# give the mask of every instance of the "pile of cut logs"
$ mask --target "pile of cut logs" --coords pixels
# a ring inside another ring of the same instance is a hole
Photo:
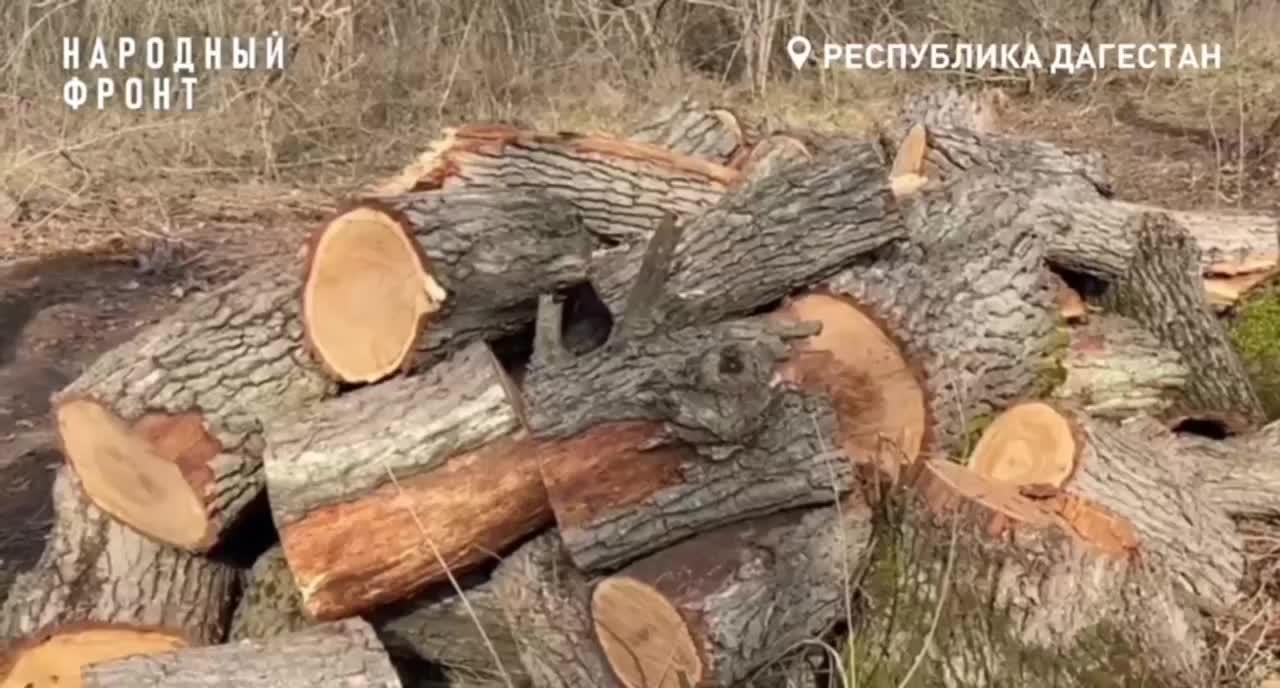
[[[217,291],[203,294],[95,363],[53,400],[65,461],[53,488],[57,520],[41,561],[17,580],[0,614],[0,687],[410,686],[439,669],[458,685],[637,688],[815,685],[836,670],[881,672],[858,685],[1030,685],[1097,685],[1096,677],[1151,675],[1147,684],[1201,686],[1217,664],[1218,628],[1239,616],[1248,591],[1246,529],[1280,517],[1280,423],[1270,422],[1217,313],[1276,273],[1280,237],[1274,217],[1166,210],[1115,200],[1101,156],[975,127],[958,115],[904,117],[870,138],[761,126],[685,99],[625,136],[539,132],[499,125],[455,127],[408,169],[319,226],[296,260],[264,264]],[[240,568],[232,555],[268,531],[279,542]],[[796,648],[847,637],[818,662]],[[875,634],[887,639],[873,654],[857,649]]]

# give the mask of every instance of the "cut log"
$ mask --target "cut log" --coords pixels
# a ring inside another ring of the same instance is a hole
[[[610,667],[626,688],[675,688],[737,685],[760,668],[777,660],[803,642],[820,636],[834,624],[851,616],[853,580],[871,541],[871,512],[855,498],[837,507],[795,511],[707,532],[634,563],[593,586],[590,609],[595,635]]]
[[[864,255],[906,236],[906,229],[888,182],[885,165],[875,144],[853,144],[814,159],[812,163],[786,168],[766,177],[729,196],[683,226],[662,292],[653,307],[654,318],[667,329],[719,320],[767,305],[795,290],[832,275]],[[622,311],[627,295],[632,292],[646,247],[638,244],[628,250],[608,252],[592,265],[591,276],[594,288],[615,315]]]
[[[308,616],[329,621],[410,596],[432,584],[485,561],[503,548],[548,524],[552,518],[538,469],[540,444],[523,435],[520,400],[486,344],[476,342],[422,374],[354,391],[287,418],[268,429],[267,484],[273,515],[290,568],[299,584]]]
[[[1199,250],[1197,258],[1210,304],[1219,310],[1230,307],[1248,290],[1276,273],[1280,252],[1280,220],[1269,216],[1223,211],[1182,211],[1157,208],[1152,206],[1104,199],[1093,195],[1065,196],[1049,194],[1044,200],[1059,229],[1051,246],[1050,260],[1066,268],[1106,278],[1124,273],[1135,252],[1133,229],[1135,218],[1148,213],[1166,214],[1176,224],[1187,230]]]
[[[217,291],[197,298],[137,337],[100,357],[76,381],[54,396],[55,415],[64,452],[90,499],[108,514],[155,540],[195,551],[209,551],[263,489],[261,426],[278,415],[304,406],[332,394],[335,388],[305,351],[298,314],[299,281],[295,267],[270,262]]]
[[[1133,235],[1134,257],[1122,276],[1111,281],[1099,300],[1108,310],[1130,317],[1180,354],[1188,367],[1195,371],[1186,387],[1186,413],[1217,418],[1236,430],[1259,424],[1266,414],[1241,359],[1207,302],[1198,274],[1198,250],[1189,234],[1163,214],[1145,214],[1135,217],[1130,229]]]
[[[731,168],[649,144],[592,134],[535,132],[508,127],[475,125],[446,129],[445,134],[402,173],[373,191],[374,196],[394,196],[410,192],[463,187],[475,190],[515,191],[532,190],[568,200],[579,212],[586,228],[604,241],[626,243],[647,237],[664,214],[672,212],[680,219],[690,217],[719,202],[729,188],[740,184],[741,174]]]
[[[927,145],[923,165],[923,175],[933,180],[945,181],[967,173],[995,173],[1009,181],[1036,189],[1051,189],[1095,195],[1110,196],[1111,180],[1102,156],[1098,153],[1060,147],[1048,142],[992,133],[985,134],[966,129],[926,125]]]
[[[834,444],[835,427],[829,404],[817,397],[795,394],[779,402],[780,409],[754,439],[718,460],[710,460],[692,447],[679,443],[663,444],[660,425],[642,422],[601,424],[558,444],[556,450],[545,455],[541,470],[564,544],[577,568],[590,572],[611,569],[712,528],[796,507],[828,504],[853,488],[853,475],[849,461],[839,452],[826,451]]]
[[[370,625],[361,619],[346,619],[271,639],[181,650],[164,654],[121,659],[93,665],[84,671],[84,688],[204,688],[210,686],[259,686],[263,688],[313,688],[317,686],[332,686],[336,688],[402,688],[401,680]]]
[[[1045,246],[1036,229],[1035,214],[1026,193],[991,175],[970,175],[913,198],[906,211],[911,228],[911,241],[899,243],[828,281],[823,288],[848,300],[880,327],[880,338],[893,342],[923,391],[925,405],[921,449],[904,454],[959,453],[968,449],[972,427],[1018,401],[1049,391],[1061,377],[1060,361],[1067,343],[1058,329],[1049,273],[1043,266]],[[911,431],[909,449],[916,444],[913,420],[900,426]],[[918,419],[920,411],[910,410],[901,417]],[[886,369],[881,372],[903,376],[907,373]]]
[[[119,624],[80,623],[46,631],[14,645],[0,654],[0,688],[82,688],[82,669],[97,663],[125,657],[158,654],[188,647],[190,642],[169,630]]]
[[[1280,421],[1275,421],[1248,435],[1219,440],[1183,434],[1175,434],[1164,425],[1151,418],[1138,417],[1126,422],[1126,429],[1164,450],[1174,452],[1196,469],[1189,482],[1200,486],[1208,501],[1234,518],[1261,521],[1273,521],[1280,518]]]
[[[153,541],[109,517],[87,499],[71,471],[63,466],[56,475],[52,492],[56,521],[42,556],[33,569],[17,577],[0,612],[0,640],[42,635],[57,646],[60,635],[75,634],[81,624],[146,628],[145,637],[164,635],[191,644],[218,643],[224,638],[238,582],[234,567]]]
[[[452,684],[468,686],[501,686],[505,688],[520,688],[531,685],[520,658],[517,642],[513,636],[492,578],[470,576],[459,581],[463,591],[460,596],[451,583],[440,584],[414,599],[377,610],[371,620],[391,655],[412,656],[442,667]]]
[[[1199,248],[1202,271],[1205,276],[1227,277],[1274,272],[1280,262],[1280,219],[1272,216],[1231,211],[1192,211],[1168,210],[1141,204],[1117,202],[1120,211],[1135,214],[1155,212],[1168,214],[1173,221],[1187,229]]]
[[[1103,314],[1069,328],[1070,345],[1063,363],[1067,376],[1053,392],[1053,398],[1076,403],[1093,417],[1118,419],[1141,414],[1164,417],[1183,404],[1184,394],[1191,374],[1181,355],[1161,343],[1149,332],[1130,319],[1114,314]]]
[[[635,128],[627,137],[632,140],[664,147],[675,153],[705,159],[721,165],[728,165],[743,151],[752,145],[737,114],[728,108],[707,107],[695,100],[685,97],[655,113],[651,119]]]
[[[245,585],[232,617],[228,637],[230,641],[267,639],[304,629],[314,624],[306,615],[302,606],[302,599],[282,548],[276,544],[256,560],[248,573]]]
[[[846,298],[826,293],[812,293],[789,299],[769,317],[784,323],[818,322],[822,331],[791,345],[793,353],[780,372],[781,378],[797,388],[829,398],[836,414],[837,433],[832,442],[847,459],[875,464],[891,473],[899,466],[914,463],[921,453],[928,427],[926,390],[919,371],[906,357],[902,347],[881,323]]]
[[[860,685],[901,685],[905,682],[942,686],[1013,685],[1095,686],[1103,676],[1158,685],[1201,685],[1213,666],[1205,644],[1207,628],[1170,588],[1168,569],[1155,570],[1129,553],[1114,533],[1100,530],[1080,532],[1042,500],[1022,496],[1014,486],[987,480],[966,467],[935,458],[924,462],[912,483],[890,493],[871,566],[858,580],[867,605],[854,621],[848,683]]]
[[[1042,402],[1031,402],[1006,410],[985,433],[970,464],[987,480],[1007,479],[1003,482],[1036,497],[1078,533],[1107,533],[1125,549],[1141,552],[1144,560],[1176,573],[1175,587],[1189,603],[1210,614],[1222,614],[1237,602],[1244,571],[1244,544],[1228,513],[1217,506],[1197,479],[1201,470],[1184,456],[1151,443],[1147,438],[1076,412],[1053,407]],[[1061,489],[1041,490],[1044,484],[1061,485],[1032,470],[1017,476],[1016,467],[1028,463],[1026,443],[1000,441],[1001,436],[1025,434],[1028,416],[1053,429],[1055,454],[1075,456],[1070,478]]]
[[[998,416],[985,430],[969,456],[969,466],[979,474],[993,481],[1016,485],[1046,485],[1061,488],[1074,473],[1078,460],[1079,447],[1069,421],[1045,404],[1022,404],[1011,408]]]
[[[549,531],[524,544],[500,563],[493,576],[494,590],[501,604],[533,688],[629,688],[618,683],[600,654],[592,631],[590,601],[591,593],[589,581],[567,558],[555,531]]]
[[[317,358],[336,379],[350,383],[374,382],[406,368],[424,369],[473,340],[493,340],[519,330],[534,320],[537,294],[554,291],[585,281],[592,241],[569,202],[546,193],[506,189],[463,190],[449,192],[427,192],[363,201],[326,224],[312,236],[302,301],[307,342]]]

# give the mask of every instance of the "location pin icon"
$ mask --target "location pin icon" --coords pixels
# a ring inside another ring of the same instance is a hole
[[[797,69],[801,68],[812,53],[812,44],[805,36],[795,35],[787,42],[787,51],[793,63]]]

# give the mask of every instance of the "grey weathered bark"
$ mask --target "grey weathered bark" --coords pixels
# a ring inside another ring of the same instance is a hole
[[[1177,466],[1184,467],[1188,474],[1185,482],[1199,486],[1207,501],[1234,518],[1264,521],[1280,518],[1280,421],[1274,421],[1250,434],[1219,440],[1171,432],[1167,426],[1150,418],[1135,418],[1125,425],[1127,429],[1142,439],[1178,456]]]
[[[992,175],[970,175],[913,198],[906,210],[912,238],[828,280],[825,288],[848,297],[879,320],[918,370],[927,392],[928,427],[926,445],[936,451],[959,452],[964,450],[972,425],[1015,402],[1049,390],[1060,376],[1059,358],[1065,353],[1065,338],[1058,332],[1050,278],[1043,264],[1046,245],[1035,229],[1034,212],[1027,194]]]
[[[550,134],[500,126],[472,126],[453,128],[401,174],[374,192],[379,196],[454,187],[508,191],[531,190],[566,199],[577,208],[587,229],[603,240],[626,243],[647,237],[657,222],[669,211],[685,219],[720,201],[727,189],[739,183],[740,174],[731,168],[648,144],[603,136],[569,133]]]
[[[1124,273],[1110,282],[1099,300],[1108,309],[1133,319],[1182,356],[1188,367],[1195,371],[1186,388],[1187,413],[1216,415],[1236,428],[1259,424],[1266,414],[1238,353],[1233,347],[1223,326],[1214,315],[1206,299],[1199,275],[1199,251],[1189,234],[1164,214],[1142,214],[1129,224],[1134,237],[1134,254]]]
[[[632,130],[628,137],[632,140],[664,147],[676,153],[701,158],[723,165],[728,165],[745,149],[750,147],[751,143],[737,115],[730,109],[705,106],[698,101],[685,97],[657,111],[647,120]]]
[[[805,641],[820,637],[837,623],[852,617],[854,575],[863,565],[872,538],[871,511],[856,497],[836,506],[787,512],[706,532],[629,565],[596,585],[592,595],[592,613],[596,636],[611,667],[627,684],[676,688],[682,685],[735,686]]]
[[[230,641],[271,638],[307,628],[315,623],[307,617],[302,605],[302,599],[282,548],[277,544],[257,558],[246,577],[246,581],[242,593],[232,616],[228,637]]]
[[[1113,419],[1142,414],[1162,417],[1181,403],[1191,372],[1178,353],[1165,345],[1131,319],[1113,314],[1099,314],[1069,328],[1070,344],[1063,363],[1066,373],[1065,379],[1053,392],[1053,398],[1078,404],[1092,416]]]
[[[1010,181],[1040,189],[1054,188],[1060,191],[1109,196],[1112,183],[1103,158],[1099,153],[1059,147],[1049,142],[992,133],[984,134],[968,130],[933,126],[927,128],[927,146],[923,166],[924,174],[931,179],[944,181],[969,173],[992,172]]]
[[[185,649],[170,653],[122,659],[93,665],[84,671],[84,688],[211,688],[221,686],[259,686],[263,688],[313,688],[317,686],[332,686],[336,688],[400,688],[403,684],[371,626],[361,619],[346,619],[266,640],[249,640],[217,646]]]
[[[288,562],[299,584],[309,616],[325,621],[410,596],[447,575],[446,564],[455,571],[467,569],[550,522],[550,511],[538,472],[538,443],[522,435],[520,400],[486,344],[477,341],[418,377],[407,377],[347,394],[281,421],[268,430],[266,472],[272,512]]]
[[[1067,486],[1068,492],[1103,508],[1111,515],[1128,523],[1136,536],[1143,558],[1171,573],[1176,590],[1186,603],[1210,614],[1223,614],[1239,601],[1239,588],[1244,576],[1244,543],[1229,515],[1213,503],[1202,485],[1196,482],[1197,467],[1174,452],[1162,451],[1136,434],[1076,412],[1066,413],[1082,441],[1078,469]]]
[[[86,498],[73,474],[64,466],[56,476],[52,490],[56,522],[41,558],[31,571],[18,575],[0,612],[0,640],[22,638],[53,629],[91,623],[109,625],[145,627],[168,633],[190,644],[220,643],[225,636],[237,583],[237,572],[232,566],[150,540],[106,515]]]
[[[1134,220],[1145,213],[1165,213],[1176,224],[1186,229],[1197,245],[1200,269],[1211,305],[1220,309],[1231,305],[1239,298],[1242,288],[1275,271],[1280,253],[1280,221],[1265,215],[1219,211],[1184,211],[1160,209],[1152,206],[1105,199],[1092,194],[1063,194],[1048,192],[1041,199],[1054,227],[1049,259],[1062,267],[1104,278],[1112,278],[1125,272],[1135,253]]]
[[[828,400],[793,392],[782,398],[759,433],[741,446],[730,448],[724,458],[709,459],[690,446],[677,443],[661,447],[661,428],[655,423],[605,423],[563,442],[559,452],[543,460],[542,472],[563,541],[575,565],[586,572],[611,569],[712,528],[792,508],[828,503],[853,488],[853,473],[849,458],[826,450],[835,443],[836,419]]]
[[[507,679],[517,688],[531,685],[519,655],[517,642],[509,627],[492,579],[471,580],[473,576],[458,580],[464,591],[459,596],[451,583],[439,584],[417,598],[376,610],[370,618],[390,653],[414,656],[442,667],[456,684],[466,686],[508,686]]]
[[[1019,495],[1014,487],[983,480],[967,468],[942,460],[929,460],[911,485],[891,491],[871,566],[856,579],[867,605],[854,621],[851,670],[858,685],[896,685],[905,680],[950,688],[1007,685],[1094,686],[1114,678],[1170,686],[1201,686],[1214,669],[1206,643],[1208,629],[1171,588],[1169,572],[1143,563],[1142,559],[1096,544],[1096,539],[1077,532],[1044,501]]]
[[[596,647],[591,621],[589,580],[568,561],[556,532],[548,531],[526,543],[506,558],[494,572],[493,583],[524,665],[534,688],[624,688],[611,673]]]
[[[298,308],[298,271],[288,263],[270,262],[211,294],[199,296],[134,339],[102,355],[77,380],[54,396],[55,412],[63,448],[91,500],[106,512],[155,540],[196,551],[206,551],[214,546],[252,500],[261,494],[262,425],[279,415],[317,401],[333,393],[335,389],[303,347]]]
[[[371,382],[406,368],[423,369],[474,340],[493,340],[521,329],[534,320],[537,294],[556,291],[585,280],[593,241],[571,203],[541,190],[469,188],[455,190],[412,193],[363,202],[333,219],[312,236],[303,296],[304,323],[310,348],[335,378],[347,382]],[[402,315],[389,319],[383,309],[397,309]],[[385,274],[404,270],[405,279],[397,280]]]
[[[907,234],[888,182],[886,166],[874,144],[850,144],[805,164],[783,170],[748,185],[684,224],[662,294],[653,311],[665,328],[716,321],[733,314],[742,314],[779,299],[794,290],[834,274],[866,254]],[[620,313],[636,279],[646,246],[637,244],[629,249],[602,253],[591,269],[592,283],[602,300],[616,314]]]

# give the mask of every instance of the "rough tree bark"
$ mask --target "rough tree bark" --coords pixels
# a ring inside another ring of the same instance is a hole
[[[744,187],[682,226],[662,291],[654,306],[654,318],[669,330],[688,324],[711,322],[764,306],[797,289],[832,275],[867,253],[907,234],[889,184],[886,167],[873,144],[853,144],[832,152],[808,164],[787,168]],[[640,243],[628,248],[599,253],[591,271],[593,287],[615,315],[621,313],[634,285],[646,247]]]
[[[211,688],[217,686],[260,686],[264,688],[313,688],[317,686],[332,686],[336,688],[401,688],[402,684],[384,649],[368,623],[360,619],[346,619],[271,639],[180,650],[171,653],[129,658],[93,665],[84,672],[84,688]]]
[[[970,172],[988,172],[997,174],[1010,181],[1036,188],[1106,196],[1110,196],[1112,183],[1102,156],[1095,152],[1061,148],[1048,142],[992,133],[985,134],[965,129],[926,126],[927,140],[922,159],[917,167],[931,180],[945,181]]]
[[[1198,614],[1180,602],[1170,586],[1167,571],[1157,572],[1129,553],[1108,532],[1080,532],[1042,501],[1019,494],[1017,487],[993,481],[947,460],[927,459],[910,483],[892,492],[883,506],[872,563],[855,581],[867,603],[854,622],[851,668],[858,685],[897,685],[904,680],[951,688],[1014,685],[1095,686],[1122,680],[1176,686],[1202,685],[1212,668]]]
[[[76,478],[64,466],[55,479],[52,496],[57,520],[40,560],[32,570],[17,577],[0,614],[0,638],[11,639],[31,635],[44,629],[83,622],[144,626],[165,629],[193,644],[219,643],[225,635],[238,580],[234,567],[156,542],[115,521],[87,500]]]
[[[315,624],[306,615],[302,605],[302,599],[282,548],[278,544],[259,556],[247,574],[247,579],[236,607],[232,615],[228,639],[234,641],[249,639],[257,640],[271,638],[303,629]]]
[[[449,569],[460,571],[480,563],[501,549],[549,523],[551,516],[538,470],[539,444],[524,435],[519,396],[485,344],[477,341],[425,373],[358,390],[283,420],[269,429],[266,469],[271,509],[288,562],[302,591],[305,609],[312,618],[328,620],[358,613],[376,605],[402,599],[446,577]]]
[[[1199,250],[1198,259],[1209,303],[1218,310],[1232,305],[1250,288],[1275,273],[1280,252],[1280,220],[1262,215],[1221,211],[1180,211],[1105,199],[1092,194],[1066,195],[1049,192],[1041,199],[1056,228],[1050,251],[1050,260],[1065,268],[1105,278],[1123,274],[1135,254],[1134,221],[1147,213],[1166,213],[1175,224],[1185,228]]]
[[[150,540],[98,510],[83,494],[73,474],[64,466],[54,480],[53,497],[56,520],[42,557],[31,571],[18,575],[0,612],[0,641],[9,641],[7,650],[0,652],[0,685],[46,687],[77,680],[83,665],[134,654],[163,652],[182,647],[218,643],[224,639],[237,582],[237,571],[231,566]]]
[[[524,666],[535,688],[628,688],[616,680],[597,648],[591,622],[590,600],[591,590],[589,580],[568,560],[555,531],[548,531],[524,544],[500,563],[493,575],[494,589],[500,601]]]
[[[914,442],[928,451],[963,452],[973,426],[1015,402],[1049,390],[1061,375],[1060,358],[1065,352],[1065,337],[1057,330],[1051,278],[1043,265],[1046,245],[1036,231],[1032,206],[1026,193],[993,175],[971,175],[915,197],[906,211],[912,237],[830,279],[824,287],[871,316],[899,349],[924,390],[924,438]]]
[[[578,210],[587,229],[604,241],[626,243],[647,237],[665,214],[673,213],[683,220],[720,201],[727,190],[739,184],[741,175],[731,168],[648,144],[597,135],[569,133],[550,134],[500,126],[473,125],[447,129],[444,137],[395,178],[374,191],[375,196],[399,195],[410,192],[460,187],[506,191],[533,190],[568,200]]]
[[[263,488],[261,426],[280,414],[311,404],[333,393],[334,387],[304,349],[298,310],[299,280],[294,267],[271,262],[211,294],[199,296],[134,339],[103,355],[53,400],[59,433],[66,456],[91,500],[104,511],[153,539],[195,551],[210,550]]]
[[[531,685],[520,658],[517,642],[509,626],[492,577],[470,575],[458,580],[463,592],[459,595],[451,583],[442,583],[414,599],[376,610],[370,619],[392,655],[408,655],[425,660],[443,668],[453,682],[467,687],[480,686],[522,687]]]
[[[1117,419],[1142,414],[1164,417],[1181,403],[1191,373],[1181,356],[1131,319],[1113,314],[1100,314],[1069,328],[1070,343],[1063,365],[1066,371],[1065,380],[1052,392],[1055,399],[1076,403],[1093,417]]]
[[[731,166],[735,159],[751,148],[752,143],[737,114],[728,108],[707,107],[695,100],[686,97],[659,110],[647,121],[633,129],[627,137],[631,140],[663,147],[675,153],[705,159],[721,165]]]
[[[1180,354],[1195,374],[1190,378],[1186,389],[1187,413],[1216,417],[1232,428],[1241,429],[1259,424],[1265,416],[1261,402],[1238,353],[1209,306],[1200,283],[1198,250],[1188,233],[1163,214],[1143,214],[1132,220],[1131,229],[1134,236],[1134,255],[1125,272],[1111,281],[1098,299],[1105,308],[1135,320]]]
[[[871,511],[855,497],[837,507],[792,511],[707,532],[635,562],[594,586],[592,593],[592,617],[595,634],[610,667],[626,686],[662,688],[734,686],[804,641],[819,637],[838,621],[850,618],[852,576],[862,564],[871,539]]]
[[[309,347],[334,378],[349,383],[373,382],[406,368],[424,369],[473,340],[491,340],[517,331],[534,320],[537,295],[585,281],[593,242],[570,202],[544,192],[516,189],[463,189],[446,192],[422,192],[364,201],[330,221],[312,236],[302,297],[304,326]]]
[[[1091,418],[1081,412],[1034,402],[1011,409],[991,423],[969,462],[985,477],[1001,476],[1004,483],[1029,490],[1076,532],[1089,534],[1096,540],[1099,533],[1172,576],[1172,583],[1183,605],[1214,615],[1227,614],[1239,600],[1245,562],[1243,540],[1229,514],[1215,504],[1195,462],[1119,425]],[[1016,478],[1007,467],[1028,464],[1026,445],[1039,446],[1035,455],[1045,455],[1045,427],[1059,426],[1052,442],[1074,457],[1071,475],[1058,489],[1040,489],[1045,481],[1043,467],[1024,468]],[[1001,435],[1000,441],[986,442],[987,435]],[[1030,415],[1039,420],[1034,424],[1022,420]]]

